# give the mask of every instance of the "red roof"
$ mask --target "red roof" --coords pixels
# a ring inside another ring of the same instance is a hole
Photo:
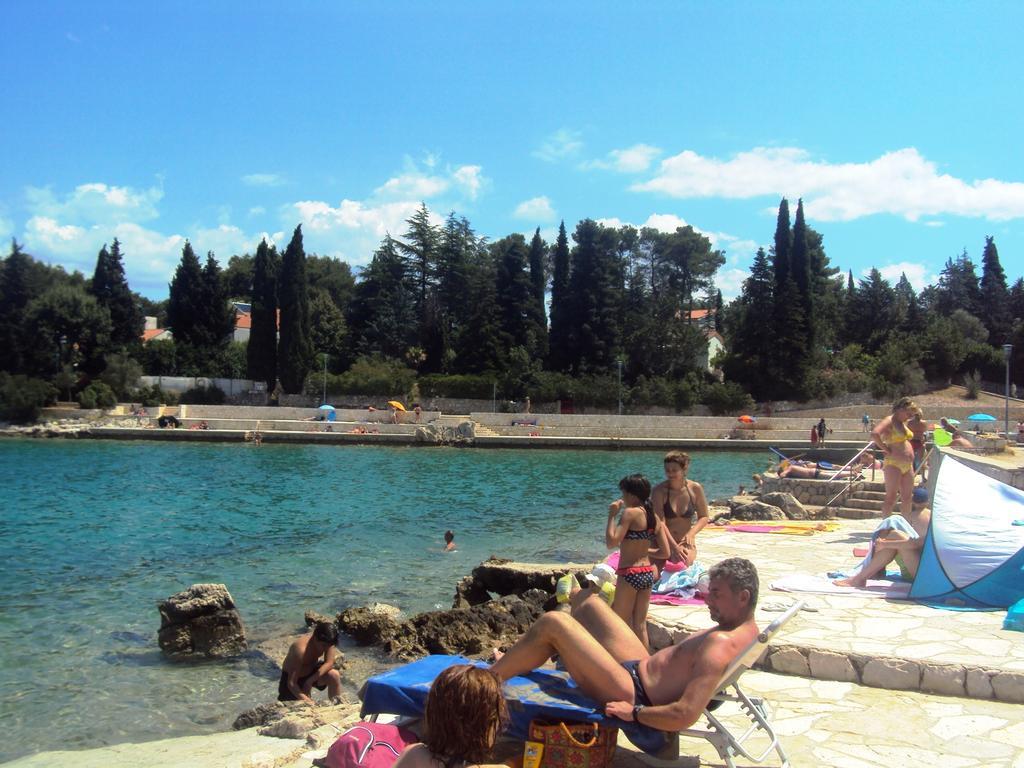
[[[144,343],[149,341],[165,333],[167,329],[158,328],[154,329],[148,329],[143,331],[142,339]]]

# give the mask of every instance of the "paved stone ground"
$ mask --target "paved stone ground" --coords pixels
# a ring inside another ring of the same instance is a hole
[[[780,592],[770,589],[771,580],[787,574],[853,570],[860,559],[852,555],[853,546],[866,544],[877,520],[839,521],[839,530],[806,536],[731,532],[708,526],[698,540],[701,561],[709,565],[729,556],[746,556],[757,565],[762,581],[757,620],[764,627],[778,612],[769,610],[804,598],[817,611],[801,611],[778,636],[777,647],[787,653],[769,656],[774,670],[827,679],[838,679],[880,686],[1024,703],[1024,634],[1001,629],[1005,611],[986,612],[941,610],[906,601],[843,595]],[[651,606],[650,619],[673,634],[712,625],[704,606]]]

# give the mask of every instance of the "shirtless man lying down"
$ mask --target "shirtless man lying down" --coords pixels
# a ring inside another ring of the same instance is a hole
[[[571,615],[552,611],[541,616],[515,645],[503,655],[497,654],[493,669],[503,681],[539,667],[556,653],[573,679],[587,695],[605,705],[605,715],[667,731],[685,729],[697,721],[713,695],[725,669],[756,637],[758,630],[753,618],[758,592],[758,575],[752,563],[744,558],[728,558],[710,570],[710,589],[705,601],[716,626],[691,635],[674,645],[650,655],[633,631],[590,589],[576,594]]]

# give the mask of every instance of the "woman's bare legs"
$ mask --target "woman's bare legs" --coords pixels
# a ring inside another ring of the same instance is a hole
[[[900,488],[902,474],[898,468],[893,466],[883,466],[883,476],[885,484],[885,497],[883,505],[882,516],[887,517],[892,514],[895,505],[897,494]]]
[[[915,476],[913,470],[901,474],[900,481],[900,511],[902,516],[909,521],[912,509],[912,498]]]

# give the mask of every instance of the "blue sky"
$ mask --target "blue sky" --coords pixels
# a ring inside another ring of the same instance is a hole
[[[386,231],[396,235],[422,199],[440,219],[453,209],[491,239],[540,227],[549,240],[563,218],[570,230],[581,217],[673,229],[684,222],[708,234],[728,258],[717,280],[727,298],[736,295],[758,245],[770,244],[779,197],[804,198],[809,223],[823,233],[832,264],[860,276],[873,265],[894,281],[903,270],[918,288],[934,280],[945,261],[965,249],[978,262],[986,234],[994,236],[1011,281],[1024,272],[1024,102],[1021,98],[1023,4],[1006,2],[715,2],[379,2],[0,2],[0,22],[8,34],[0,51],[0,236],[15,237],[37,258],[91,274],[101,244],[120,238],[132,288],[162,299],[186,237],[200,254],[212,249],[223,266],[233,253],[253,252],[262,235],[283,244],[302,222],[307,252],[338,256],[357,267],[366,263]]]

